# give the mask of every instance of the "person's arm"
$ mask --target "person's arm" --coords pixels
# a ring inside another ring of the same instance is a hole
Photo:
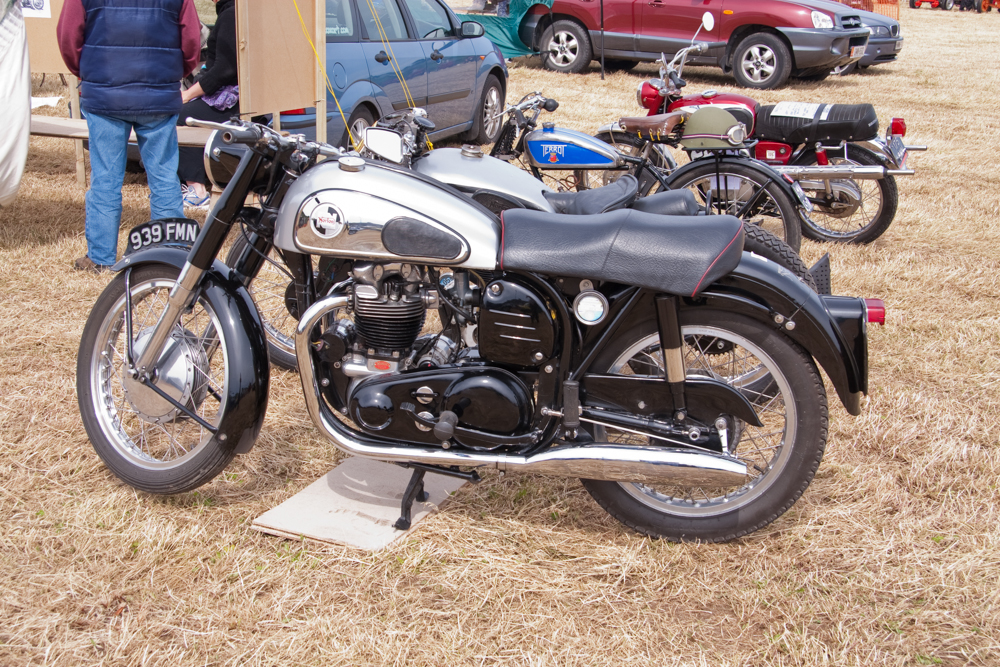
[[[214,61],[210,58],[212,65],[200,79],[201,94],[210,95],[225,85],[237,83],[237,60],[236,37],[235,10],[225,11],[220,17],[215,27],[216,33]]]
[[[82,0],[65,0],[57,25],[57,39],[61,55],[66,66],[74,76],[79,77],[79,71],[81,52],[84,45],[86,14],[82,4]]]
[[[190,75],[198,66],[200,61],[201,45],[201,23],[194,5],[193,0],[184,0],[179,20],[181,31],[181,47],[184,59],[184,76]]]

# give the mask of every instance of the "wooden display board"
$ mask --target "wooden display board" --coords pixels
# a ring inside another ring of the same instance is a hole
[[[275,3],[246,0],[237,0],[238,63],[241,110],[244,116],[278,112],[289,109],[315,106],[317,110],[317,140],[326,141],[326,108],[325,83],[316,57],[317,53],[325,70],[325,0],[286,0]],[[302,31],[304,22],[308,36]],[[308,41],[315,45],[316,54]]]

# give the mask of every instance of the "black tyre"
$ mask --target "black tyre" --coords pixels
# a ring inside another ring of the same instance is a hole
[[[785,512],[808,487],[821,461],[827,437],[828,417],[825,390],[814,362],[802,349],[769,326],[735,313],[699,308],[681,311],[685,361],[688,376],[709,376],[738,388],[750,401],[764,425],[757,428],[727,416],[730,454],[747,464],[749,476],[740,487],[712,488],[582,480],[589,493],[613,517],[641,533],[676,541],[728,541],[765,527]],[[651,314],[648,320],[611,343],[593,367],[600,373],[665,375],[655,317]],[[663,446],[661,442],[607,425],[594,426],[594,440]]]
[[[362,105],[355,109],[348,121],[349,132],[345,131],[343,138],[340,144],[341,147],[353,148],[352,139],[359,143],[364,129],[374,124],[375,120],[370,110],[366,106]]]
[[[504,124],[502,112],[505,104],[505,96],[503,88],[495,75],[489,74],[486,80],[474,120],[473,127],[465,136],[465,140],[477,144],[491,144],[496,141]]]
[[[888,176],[877,180],[840,180],[831,182],[832,194],[827,193],[821,182],[802,184],[814,208],[803,222],[803,232],[808,238],[819,241],[864,244],[872,242],[886,231],[894,218],[898,204],[898,189],[894,176]],[[883,164],[870,150],[848,143],[846,159],[840,150],[835,151],[841,157],[835,157],[833,150],[827,154],[830,164],[878,166]],[[811,150],[805,152],[797,159],[796,164],[805,165],[817,165],[815,152]]]
[[[272,248],[267,257],[269,261],[265,260],[247,288],[258,307],[267,337],[269,358],[274,365],[287,370],[297,370],[297,359],[295,354],[294,337],[297,321],[288,310],[287,298],[292,279],[280,254]],[[245,236],[239,234],[226,257],[226,265],[233,266],[248,244]]]
[[[546,68],[554,71],[566,73],[578,73],[588,67],[592,59],[592,50],[588,33],[584,28],[574,21],[566,20],[560,20],[555,22],[543,32],[541,40],[542,62]]]
[[[818,291],[815,280],[809,272],[809,268],[797,253],[783,241],[769,232],[755,225],[744,223],[745,238],[744,245],[744,251],[753,253],[779,265],[788,270],[803,281],[814,291]]]
[[[917,0],[909,0],[909,5],[911,9],[918,9],[919,7]]]
[[[747,223],[756,225],[772,233],[797,252],[801,245],[802,221],[795,203],[782,187],[772,180],[764,171],[739,163],[723,163],[717,172],[715,160],[705,160],[704,164],[698,165],[670,181],[671,189],[687,188],[692,190],[701,204],[715,213],[735,215]]]
[[[758,89],[771,89],[783,86],[789,77],[792,66],[791,54],[785,42],[778,36],[768,33],[754,33],[743,39],[733,52],[733,74],[738,84],[743,87]]]
[[[161,494],[185,492],[204,484],[220,473],[234,456],[234,447],[224,448],[209,431],[126,373],[125,274],[119,274],[101,294],[88,318],[81,341],[77,367],[77,391],[82,420],[95,451],[114,474],[129,485],[146,492]],[[230,345],[220,318],[228,314],[227,305],[217,292],[207,291],[173,329],[165,354],[170,356],[161,369],[157,385],[209,424],[218,427],[228,409],[227,388],[231,382]],[[137,356],[150,336],[180,271],[165,265],[147,265],[131,271],[132,328]]]
[[[954,6],[954,0],[942,0],[938,7],[946,11],[951,11]]]

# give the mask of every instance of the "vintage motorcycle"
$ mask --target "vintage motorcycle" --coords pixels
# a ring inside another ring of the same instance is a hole
[[[916,173],[906,166],[908,152],[926,150],[926,146],[905,145],[906,125],[903,118],[892,118],[884,141],[878,135],[878,118],[872,104],[820,104],[789,102],[763,106],[747,96],[710,90],[698,94],[684,95],[682,90],[686,85],[682,75],[687,58],[718,45],[694,42],[689,47],[679,50],[669,62],[665,55],[661,57],[659,78],[644,81],[637,90],[637,101],[651,116],[674,113],[691,113],[709,106],[726,110],[747,128],[748,137],[755,140],[753,157],[772,166],[775,171],[795,180],[805,191],[814,208],[809,215],[802,216],[803,233],[813,240],[855,243],[870,243],[883,234],[893,220],[898,204],[898,190],[895,177]],[[648,150],[651,138],[638,136],[616,124],[601,127],[596,136],[626,154],[638,154]],[[659,157],[668,173],[677,167],[670,152],[661,150]],[[710,159],[711,155],[695,150],[687,150],[692,165]],[[701,170],[707,173],[712,170],[704,165]]]
[[[804,193],[791,178],[783,178],[768,166],[735,151],[716,152],[710,182],[700,165],[678,168],[671,158],[664,159],[662,144],[681,146],[687,133],[685,122],[692,113],[674,114],[669,121],[670,132],[657,134],[659,146],[643,141],[638,151],[633,145],[620,142],[609,149],[608,137],[600,134],[595,138],[581,132],[545,123],[538,129],[538,119],[542,110],[552,112],[559,106],[557,101],[533,91],[502,111],[507,117],[490,154],[505,161],[521,162],[538,180],[553,173],[562,188],[582,190],[604,186],[618,179],[623,173],[633,173],[640,181],[640,196],[667,190],[691,190],[703,205],[712,207],[719,213],[729,213],[770,231],[797,251],[801,242],[801,217],[807,215],[811,205]],[[606,126],[623,132],[622,125],[648,126],[647,118],[622,118],[617,124]],[[713,187],[710,183],[722,183],[725,187]],[[639,135],[625,133],[628,138]]]
[[[613,184],[579,193],[556,192],[524,170],[505,161],[485,155],[479,147],[428,149],[427,134],[435,128],[423,109],[417,108],[397,112],[378,120],[377,128],[393,129],[383,152],[369,135],[378,136],[376,129],[363,135],[363,155],[402,165],[456,188],[498,215],[510,208],[523,208],[553,213],[587,214],[604,212],[607,208],[624,206],[649,213],[692,216],[704,213],[693,193],[686,190],[669,190],[636,200],[640,183],[624,172]],[[263,317],[272,363],[284,369],[295,369],[297,364],[294,346],[294,332],[298,318],[292,277],[283,265],[280,253],[273,250],[247,285]],[[829,258],[825,257],[811,268],[807,267],[795,251],[750,218],[746,225],[744,248],[789,270],[821,294],[831,294]],[[210,178],[219,189],[229,182],[243,147],[224,145],[217,132],[206,148],[206,164]],[[238,235],[227,257],[227,264],[234,265],[245,248],[246,238]]]
[[[189,119],[189,124],[219,128],[224,141],[249,147],[201,231],[193,220],[155,220],[131,230],[127,255],[114,267],[119,272],[98,299],[84,328],[78,359],[77,388],[83,423],[97,453],[115,475],[141,491],[169,494],[191,490],[217,476],[236,455],[250,451],[261,429],[268,400],[269,366],[263,325],[244,283],[273,243],[293,274],[300,317],[294,340],[307,410],[320,433],[346,452],[413,468],[397,527],[406,529],[426,471],[478,481],[481,468],[576,477],[611,515],[644,534],[678,540],[728,540],[761,528],[782,514],[806,489],[821,460],[827,433],[827,407],[821,365],[849,413],[859,414],[867,385],[867,324],[883,314],[880,301],[818,295],[793,275],[743,251],[743,223],[730,216],[669,219],[623,208],[587,217],[514,209],[499,217],[455,189],[397,165],[364,159],[243,121],[222,126]],[[233,227],[250,229],[245,255],[231,268],[217,259]],[[424,332],[427,311],[437,311],[442,325]],[[274,229],[269,239],[253,229]]]

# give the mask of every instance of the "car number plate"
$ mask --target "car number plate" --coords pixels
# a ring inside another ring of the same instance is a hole
[[[129,232],[128,239],[124,255],[128,255],[150,246],[164,244],[171,244],[192,245],[200,232],[200,226],[195,220],[175,218],[173,219],[155,220],[136,226]]]
[[[792,187],[804,209],[808,212],[812,212],[813,208],[813,203],[809,200],[800,184],[797,181],[793,181]]]
[[[889,143],[889,148],[894,161],[899,168],[904,168],[907,155],[906,147],[900,136],[891,136]]]
[[[860,58],[864,56],[866,49],[866,45],[859,45],[851,48],[851,58]]]

